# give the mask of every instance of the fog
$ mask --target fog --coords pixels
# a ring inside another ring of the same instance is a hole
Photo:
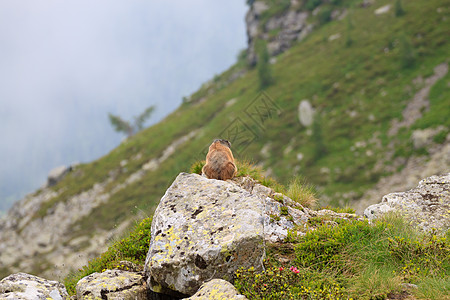
[[[138,114],[151,105],[156,105],[157,109],[147,125],[157,122],[177,107],[182,102],[182,97],[190,95],[204,82],[231,66],[236,60],[238,52],[246,46],[244,15],[247,9],[244,0],[219,1],[203,0],[174,0],[170,1],[152,0],[137,0],[125,1],[111,0],[19,1],[0,1],[0,211],[8,208],[10,203],[44,184],[49,170],[60,165],[66,165],[76,162],[89,162],[107,153],[119,144],[123,136],[113,131],[107,117],[108,113],[118,114],[126,119]]]

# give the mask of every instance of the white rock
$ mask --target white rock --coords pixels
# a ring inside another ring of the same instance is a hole
[[[389,4],[385,5],[375,10],[374,13],[377,15],[385,14],[385,13],[389,12],[389,11],[391,7],[391,6],[392,5]]]
[[[328,41],[332,41],[340,38],[341,36],[341,34],[339,33],[335,33],[337,34],[334,34],[330,36],[329,35]]]
[[[307,100],[302,100],[299,105],[298,110],[299,115],[299,120],[302,125],[306,127],[308,127],[313,123],[314,115],[314,110],[309,101]]]

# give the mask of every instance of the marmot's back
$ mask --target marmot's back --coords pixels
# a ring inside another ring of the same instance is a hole
[[[206,175],[210,179],[214,179],[225,180],[233,178],[237,174],[237,169],[234,163],[234,158],[230,148],[231,144],[225,140],[216,140],[210,145],[208,153],[206,157],[206,163],[202,169],[202,173]]]

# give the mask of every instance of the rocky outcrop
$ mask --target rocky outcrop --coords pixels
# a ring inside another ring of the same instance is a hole
[[[78,300],[87,299],[106,299],[111,300],[115,299],[119,300],[144,300],[148,299],[148,288],[146,282],[141,274],[132,272],[113,269],[115,270],[107,270],[101,273],[94,273],[81,279],[77,284],[76,290]]]
[[[177,296],[194,294],[203,283],[215,278],[231,280],[234,272],[239,268],[253,268],[258,271],[263,269],[262,261],[265,255],[264,242],[281,242],[288,234],[290,230],[302,234],[309,229],[308,220],[313,217],[327,216],[331,223],[334,218],[348,219],[357,217],[351,214],[338,214],[328,210],[314,211],[304,207],[289,198],[266,187],[246,176],[227,181],[208,179],[196,174],[181,173],[166,192],[154,214],[152,226],[152,236],[145,266],[145,271],[150,288],[155,292]]]
[[[381,203],[369,206],[364,212],[364,215],[371,220],[379,217],[388,212],[394,211],[399,213],[407,218],[411,224],[425,231],[430,231],[433,229],[440,231],[447,231],[450,227],[450,173],[440,176],[434,176],[421,180],[417,187],[406,192],[392,193],[384,196]]]
[[[218,279],[214,279],[209,281],[202,285],[200,289],[191,297],[184,299],[187,300],[225,300],[223,299],[232,300],[246,300],[247,298],[239,293],[232,284],[224,280]]]
[[[72,168],[70,165],[69,167],[65,166],[60,166],[51,170],[48,175],[47,182],[47,187],[53,186],[63,179],[64,177],[64,176],[72,170]]]
[[[260,0],[253,2],[245,18],[247,30],[248,45],[247,54],[247,59],[250,65],[255,65],[258,59],[255,47],[256,41],[260,39],[266,41],[268,52],[272,57],[284,52],[291,47],[297,42],[302,40],[310,33],[311,33],[318,22],[310,15],[316,16],[321,13],[322,6],[317,7],[312,11],[307,9],[304,1],[291,0],[290,3],[276,3]],[[336,19],[341,20],[346,16],[346,10],[336,6],[330,14],[330,20]],[[329,1],[323,1],[329,5]]]
[[[23,273],[16,273],[8,276],[0,281],[0,299],[23,300],[44,300],[48,299],[61,300],[70,299],[64,286],[60,283],[55,281],[51,281],[35,276]]]
[[[262,39],[266,40],[269,54],[273,56],[282,53],[292,46],[294,42],[302,39],[313,30],[313,25],[306,22],[310,13],[307,11],[298,11],[295,9],[285,9],[282,13],[273,16],[263,23],[261,22],[262,16],[270,7],[263,1],[255,1],[251,6],[247,14],[245,19],[247,27],[248,45],[248,50],[247,57],[250,64],[253,65],[257,63],[257,54],[255,50],[255,43],[257,39]],[[278,32],[274,36],[272,32]]]

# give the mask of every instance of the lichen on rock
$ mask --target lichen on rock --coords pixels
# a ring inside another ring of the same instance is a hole
[[[114,269],[115,270],[107,270],[101,273],[94,273],[83,278],[77,283],[76,292],[77,290],[77,299],[100,299],[143,300],[147,299],[148,292],[148,288],[143,276],[138,273]]]

